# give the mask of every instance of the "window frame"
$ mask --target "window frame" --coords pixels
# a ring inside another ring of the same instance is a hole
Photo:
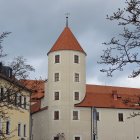
[[[74,91],[74,101],[79,101],[80,99],[80,92],[78,91]],[[78,93],[78,96],[75,95]]]
[[[26,108],[27,110],[27,105],[26,107],[27,103],[27,99],[25,95],[23,99],[24,103],[23,105],[25,110]]]
[[[54,91],[54,100],[56,101],[60,100],[60,92],[58,91]],[[56,97],[57,92],[58,94]]]
[[[96,115],[96,120],[99,121],[100,121],[100,114],[97,110]]]
[[[59,137],[58,136],[54,136],[53,139],[54,140],[59,140]]]
[[[75,54],[74,55],[74,62],[75,64],[79,64],[79,55]]]
[[[55,54],[54,59],[54,63],[56,64],[60,63],[60,55],[59,54]]]
[[[0,137],[2,134],[3,128],[2,123],[2,119],[0,117]]]
[[[18,98],[19,98],[18,105],[20,107],[22,107],[22,95],[19,95]]]
[[[23,126],[23,136],[26,137],[27,135],[26,134],[26,130],[27,128],[25,123]]]
[[[53,120],[60,120],[60,111],[59,110],[55,110],[53,113]],[[54,114],[57,113],[59,114]]]
[[[72,110],[72,120],[75,121],[80,120],[80,111],[78,110]],[[74,112],[77,112],[77,116],[74,116]]]
[[[10,135],[10,120],[7,120],[6,123],[6,135]]]
[[[122,113],[118,113],[118,121],[120,122],[124,122],[124,114]]]
[[[78,73],[74,73],[74,82],[77,82],[75,83],[80,82],[80,74]]]
[[[59,82],[60,80],[60,74],[61,73],[57,72],[55,73],[54,74],[54,82]]]
[[[74,138],[79,137],[80,139],[81,140],[82,140],[82,136],[80,135],[74,135],[73,138],[73,140],[77,140]]]
[[[22,136],[21,135],[21,123],[18,123],[18,137]]]

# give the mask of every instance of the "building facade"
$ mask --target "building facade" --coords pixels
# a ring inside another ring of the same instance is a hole
[[[31,92],[15,79],[13,79],[12,74],[12,69],[1,65],[0,70],[0,139],[2,140],[6,140],[10,139],[15,140],[29,140],[30,138],[30,96]]]
[[[65,27],[65,28],[53,46],[48,53],[48,80],[44,82],[44,95],[41,94],[41,98],[35,97],[36,101],[32,106],[32,140],[98,140],[110,139],[113,140],[123,140],[125,139],[130,140],[135,139],[139,139],[140,135],[140,123],[140,117],[135,117],[131,119],[127,119],[132,111],[134,112],[140,109],[139,105],[134,105],[139,101],[140,89],[122,88],[113,87],[109,86],[86,85],[86,54],[74,36],[69,27]],[[135,99],[135,102],[130,100],[127,99]],[[129,127],[133,124],[133,128]]]

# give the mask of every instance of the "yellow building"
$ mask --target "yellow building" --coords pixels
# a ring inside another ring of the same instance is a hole
[[[29,90],[22,85],[19,81],[12,77],[12,72],[11,68],[2,66],[0,68],[0,139],[3,140],[29,140],[30,138],[30,90]]]

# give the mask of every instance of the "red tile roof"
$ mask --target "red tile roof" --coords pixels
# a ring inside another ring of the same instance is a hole
[[[55,43],[48,53],[49,54],[51,52],[62,50],[70,50],[79,51],[85,54],[86,54],[85,52],[80,45],[75,37],[71,31],[69,27],[65,27],[65,28]]]
[[[45,90],[44,92],[45,88],[45,81],[43,80],[21,80],[21,81],[28,89],[32,90],[31,100],[38,99],[40,99],[44,97],[44,94]]]
[[[140,109],[140,106],[136,103],[140,102],[140,89],[132,88],[119,87],[107,86],[91,85],[87,85],[86,88],[86,95],[84,99],[79,103],[74,106],[79,107],[89,107],[106,108],[127,108],[125,109],[131,108],[136,109]]]
[[[24,85],[31,90],[32,90],[31,99],[31,112],[32,114],[37,112],[41,110],[42,110],[41,107],[41,98],[45,97],[44,96],[45,90],[45,81],[43,80],[20,80],[23,85]]]
[[[111,86],[93,85],[86,85],[86,95],[84,99],[79,103],[74,106],[79,107],[88,107],[107,108],[114,108],[131,109],[129,108],[136,109],[140,109],[140,106],[136,103],[140,102],[140,89],[134,88],[117,87]],[[42,85],[38,87],[32,96],[32,101],[33,103],[31,107],[31,113],[36,113],[36,112],[44,110],[48,108],[48,107],[41,108],[41,98],[45,97],[44,96],[44,92],[45,88],[44,84],[45,82],[41,80],[37,81]],[[37,82],[33,80],[29,80],[29,82],[32,86],[32,83]]]

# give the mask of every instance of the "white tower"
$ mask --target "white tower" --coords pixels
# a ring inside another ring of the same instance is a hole
[[[53,46],[48,53],[48,81],[47,85],[48,113],[48,128],[46,133],[48,133],[47,140],[56,140],[60,139],[69,140],[81,140],[89,137],[90,139],[90,136],[86,136],[86,135],[90,135],[90,124],[83,122],[87,120],[85,119],[89,119],[91,118],[82,119],[81,115],[90,115],[88,111],[87,113],[87,109],[82,108],[76,108],[75,109],[74,104],[81,102],[85,96],[86,89],[85,60],[86,54],[76,39],[68,26],[66,26],[64,30],[59,37],[56,42]],[[89,134],[85,132],[89,131]]]

